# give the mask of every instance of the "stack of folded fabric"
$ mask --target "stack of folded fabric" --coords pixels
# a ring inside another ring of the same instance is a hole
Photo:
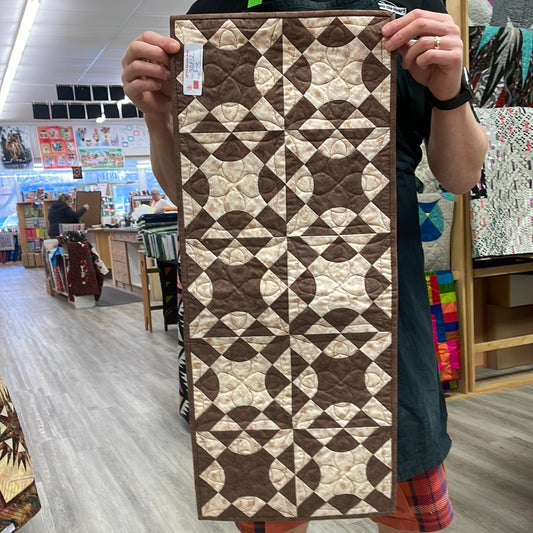
[[[139,240],[143,243],[145,250],[147,256],[168,261],[175,261],[178,257],[177,218],[176,211],[156,214],[145,214],[138,218],[139,234]]]

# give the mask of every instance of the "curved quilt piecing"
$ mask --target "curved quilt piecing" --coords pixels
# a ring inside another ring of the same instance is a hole
[[[418,194],[419,219],[421,232],[421,236],[424,253],[424,268],[426,272],[440,270],[449,270],[451,267],[450,257],[451,253],[451,232],[453,220],[454,208],[454,195],[447,192],[436,192],[434,193],[424,193]]]
[[[395,60],[384,48],[380,29],[392,16],[383,12],[326,12],[240,15],[225,19],[217,15],[173,19],[172,28],[184,51],[175,58],[175,126],[180,175],[178,182],[184,318],[184,343],[186,355],[199,517],[220,520],[275,520],[361,516],[391,512],[395,502],[396,353],[395,176]]]

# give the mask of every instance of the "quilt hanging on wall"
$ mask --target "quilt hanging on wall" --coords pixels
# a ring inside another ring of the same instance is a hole
[[[503,256],[533,253],[533,188],[532,181],[533,155],[531,139],[531,126],[533,119],[533,108],[480,108],[475,111],[488,136],[489,145],[485,163],[486,189],[486,198],[470,198],[473,258]]]
[[[457,388],[457,382],[461,377],[461,348],[457,302],[453,273],[449,270],[440,270],[433,272],[426,272],[425,275],[431,312],[431,316],[435,350],[438,365],[439,377],[445,388]]]
[[[26,446],[23,432],[15,409],[6,386],[0,377],[0,531],[14,532],[18,530],[30,520],[40,509],[40,503],[30,462],[30,458]]]
[[[482,26],[513,26],[519,28],[533,28],[533,13],[530,0],[468,0],[468,6],[469,22],[471,26],[477,25]]]
[[[471,26],[469,30],[470,54],[470,74],[474,95],[473,104],[480,107],[509,107],[522,106],[527,107],[533,105],[533,30],[517,28],[510,26],[501,27],[487,26]]]
[[[396,410],[395,383],[396,316],[394,115],[395,59],[384,49],[380,29],[392,16],[378,11],[305,13],[219,15],[171,19],[172,32],[185,50],[175,58],[175,129],[180,171],[178,186],[186,349],[198,511],[200,518],[220,520],[273,520],[330,518],[390,513],[394,507],[395,466],[394,443]]]

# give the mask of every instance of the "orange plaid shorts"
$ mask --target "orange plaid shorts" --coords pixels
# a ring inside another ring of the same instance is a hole
[[[424,473],[407,480],[399,482],[397,489],[395,514],[386,516],[372,517],[373,521],[387,525],[395,529],[418,532],[430,532],[439,531],[447,527],[453,521],[453,510],[449,498],[444,466],[442,464]],[[236,524],[241,533],[284,533],[307,522],[241,522]]]

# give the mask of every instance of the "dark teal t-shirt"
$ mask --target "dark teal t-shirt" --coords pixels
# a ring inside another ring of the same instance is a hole
[[[432,331],[430,310],[424,274],[424,262],[418,216],[415,170],[422,156],[421,147],[423,140],[429,136],[431,109],[427,102],[425,88],[419,84],[399,65],[397,76],[397,119],[396,150],[397,172],[398,307],[398,429],[397,438],[398,480],[404,480],[427,471],[441,463],[449,452],[451,441],[446,431],[447,413],[441,385],[439,380]],[[262,4],[251,9],[247,9],[248,0],[231,0],[224,2],[212,0],[197,0],[189,10],[189,14],[212,13],[233,13],[245,11],[303,11],[331,9],[378,9],[377,0],[265,0]],[[393,0],[395,5],[410,10],[418,8],[439,12],[446,12],[442,0]]]

